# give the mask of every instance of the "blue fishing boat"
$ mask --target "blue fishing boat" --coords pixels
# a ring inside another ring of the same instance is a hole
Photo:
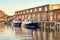
[[[19,21],[15,21],[14,23],[13,21],[13,26],[17,28],[20,28],[21,26],[21,22]]]
[[[22,22],[25,24],[25,28],[30,29],[37,29],[37,22],[33,20],[29,19],[25,20]]]

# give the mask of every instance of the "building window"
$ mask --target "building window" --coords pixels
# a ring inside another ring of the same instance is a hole
[[[60,15],[58,15],[58,20],[60,20]]]
[[[2,17],[2,13],[0,13],[0,17]]]
[[[19,20],[22,21],[21,15],[20,17],[19,15]]]
[[[37,13],[37,21],[40,22],[40,13]]]
[[[17,14],[18,13],[14,14],[17,15]]]
[[[39,11],[42,11],[42,8],[39,8]]]
[[[2,21],[5,19],[1,18]]]
[[[50,12],[50,21],[54,20],[53,19],[53,14],[54,13]]]
[[[21,18],[21,16],[18,17]]]
[[[22,15],[22,22],[24,19],[24,15]]]
[[[35,7],[34,11],[36,12],[37,10]]]
[[[56,22],[56,13],[54,13],[54,19]]]
[[[28,14],[28,19],[31,19],[31,14]]]
[[[30,9],[30,12],[32,12],[32,9]]]
[[[23,11],[23,14],[25,14],[25,11]]]
[[[23,13],[21,12],[20,12],[21,14]]]
[[[54,15],[54,19],[56,19],[56,15]]]
[[[35,14],[32,14],[32,19],[35,20]]]
[[[47,6],[45,6],[45,11],[47,11]]]
[[[53,16],[53,14],[54,13],[50,12],[50,16]]]
[[[20,12],[17,13],[20,14]]]
[[[30,10],[25,11],[28,13],[29,11]]]
[[[54,15],[54,21],[56,21],[56,15]]]
[[[43,18],[42,17],[43,21],[46,21],[47,20],[47,16],[46,15],[48,14],[44,13],[42,14]]]
[[[27,15],[25,15],[25,19],[27,19]]]
[[[17,16],[15,20],[18,20],[18,16]]]
[[[53,9],[58,9],[58,6],[55,6],[54,4]]]

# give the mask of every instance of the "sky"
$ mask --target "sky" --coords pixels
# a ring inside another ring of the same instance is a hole
[[[55,3],[60,4],[60,0],[0,0],[0,10],[4,11],[7,15],[14,15],[15,14],[15,10],[16,11],[22,10],[35,7],[48,4],[57,4]]]

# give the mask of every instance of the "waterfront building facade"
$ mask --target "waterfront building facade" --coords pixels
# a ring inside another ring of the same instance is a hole
[[[15,20],[22,20],[23,22],[24,19],[28,19],[28,18],[38,21],[59,21],[60,19],[60,4],[49,4],[47,5],[46,5],[35,7],[23,10],[17,11],[15,11],[15,15],[13,16],[16,16]]]

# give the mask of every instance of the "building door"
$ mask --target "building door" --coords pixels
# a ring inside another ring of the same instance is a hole
[[[42,20],[45,21],[47,20],[47,13],[43,13],[42,16]]]
[[[38,17],[36,18],[39,23],[40,21],[40,13],[36,13],[37,15],[36,16]]]
[[[24,19],[24,15],[22,15],[22,22]]]
[[[58,16],[58,20],[60,20],[60,13]]]
[[[35,17],[36,19],[36,14],[32,14],[32,19],[35,20],[36,20]]]
[[[50,12],[50,21],[54,20],[53,19],[53,14],[54,13]]]
[[[30,14],[28,14],[28,19],[32,19],[32,15]]]
[[[58,14],[54,13],[54,21],[56,21],[57,17],[56,19],[56,15]]]
[[[25,19],[27,19],[27,15],[25,15]]]
[[[21,22],[22,18],[21,15],[19,15],[19,19]]]

